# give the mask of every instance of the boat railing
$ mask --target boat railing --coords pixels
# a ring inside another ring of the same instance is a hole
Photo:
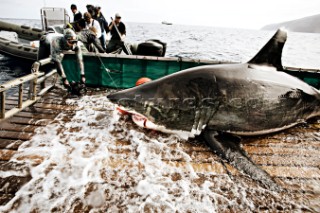
[[[301,68],[295,67],[284,66],[284,70],[289,70],[293,71],[306,72],[316,73],[320,73],[320,69],[305,68]]]
[[[0,122],[15,115],[15,114],[19,112],[38,101],[40,98],[42,96],[52,88],[55,86],[56,78],[54,79],[54,83],[46,86],[46,80],[58,72],[56,69],[53,70],[48,73],[40,72],[39,69],[40,67],[45,65],[51,63],[51,58],[46,59],[40,60],[33,64],[31,74],[26,75],[22,77],[12,80],[0,85]],[[6,110],[6,92],[10,89],[18,86],[18,105],[7,111]],[[24,84],[29,82],[29,89],[28,94],[26,99],[24,96]]]

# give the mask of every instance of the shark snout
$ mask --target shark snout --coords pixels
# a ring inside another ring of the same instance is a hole
[[[113,103],[117,104],[119,102],[120,96],[115,93],[113,94],[111,94],[107,96],[108,100],[109,100]]]
[[[143,104],[143,102],[141,98],[140,98],[141,96],[136,95],[134,90],[133,92],[132,89],[127,89],[129,90],[125,90],[117,92],[113,94],[108,95],[107,97],[111,102],[120,106],[122,106],[129,109],[136,109],[140,108]]]
[[[107,97],[112,103],[119,104],[125,100],[125,101],[129,101],[134,99],[135,98],[135,94],[133,93],[129,90],[122,90],[124,91],[120,91],[109,95]]]

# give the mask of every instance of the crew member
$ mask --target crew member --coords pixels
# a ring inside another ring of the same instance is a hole
[[[87,50],[91,52],[95,51],[95,47],[100,53],[105,53],[105,50],[101,45],[100,41],[92,31],[86,28],[86,23],[84,19],[78,20],[77,27],[80,31],[78,32],[77,33],[79,41],[81,41],[85,46]]]
[[[80,70],[81,79],[80,83],[84,85],[85,83],[85,76],[83,58],[81,49],[78,44],[78,40],[76,35],[74,31],[70,29],[66,29],[64,32],[64,35],[54,33],[50,33],[41,37],[40,41],[40,45],[38,53],[38,60],[42,59],[47,58],[51,55],[52,61],[53,61],[58,72],[61,76],[63,81],[63,85],[67,88],[71,90],[72,89],[68,81],[62,65],[63,51],[71,50],[76,52],[77,60]]]
[[[87,12],[90,13],[90,14],[93,18],[95,15],[95,10],[93,5],[88,4],[87,6],[86,4]]]
[[[74,4],[71,5],[71,10],[74,16],[74,18],[73,22],[77,22],[78,20],[82,19],[82,13],[81,12],[77,10],[77,6]]]
[[[86,12],[85,14],[84,12],[84,19],[86,22],[86,28],[90,30],[95,33],[96,36],[99,40],[101,36],[101,30],[100,25],[98,21],[93,19],[90,13]]]
[[[109,26],[109,30],[111,34],[111,38],[108,44],[106,53],[109,53],[114,51],[118,49],[123,47],[124,41],[126,34],[126,28],[124,23],[122,22],[121,21],[121,17],[119,13],[116,13],[115,16],[115,20],[112,21]],[[116,30],[118,29],[118,31]],[[119,31],[119,33],[117,32]],[[117,26],[117,29],[116,28]]]
[[[106,49],[106,33],[110,32],[109,31],[108,23],[103,15],[101,11],[101,7],[100,6],[96,6],[95,9],[95,16],[93,18],[99,22],[101,30],[101,34],[102,34],[100,38],[101,44],[104,49]]]

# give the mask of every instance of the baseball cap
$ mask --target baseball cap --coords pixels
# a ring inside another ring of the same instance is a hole
[[[74,31],[70,29],[66,29],[64,32],[64,35],[65,39],[71,42],[76,42],[78,40],[76,35]]]

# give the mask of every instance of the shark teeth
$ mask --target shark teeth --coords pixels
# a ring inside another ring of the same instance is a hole
[[[196,135],[190,132],[179,130],[175,130],[167,129],[165,126],[159,125],[156,124],[151,121],[145,116],[135,111],[127,109],[121,106],[118,106],[117,109],[121,114],[127,114],[131,115],[131,117],[134,123],[138,126],[142,128],[150,129],[169,134],[173,134],[176,135],[182,139],[188,140],[186,139],[191,138],[192,138]]]

